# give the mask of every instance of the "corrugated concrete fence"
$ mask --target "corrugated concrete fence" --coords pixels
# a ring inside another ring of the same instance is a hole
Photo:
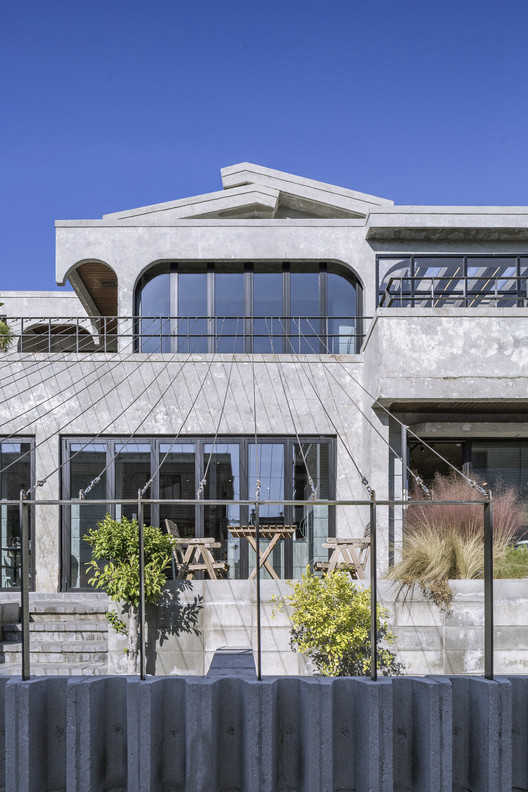
[[[465,677],[391,678],[374,682],[361,678],[270,678],[260,682],[242,674],[229,676],[152,678],[142,682],[132,677],[43,677],[24,682],[15,677],[0,679],[1,739],[5,741],[5,762],[0,769],[0,788],[6,792],[289,792],[491,792],[528,790],[528,677],[501,678],[494,681]]]

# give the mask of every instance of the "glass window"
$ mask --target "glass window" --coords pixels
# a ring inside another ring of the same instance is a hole
[[[215,329],[216,345],[216,352],[244,352],[244,273],[215,273],[215,309],[216,325]]]
[[[176,443],[172,445],[168,443],[160,443],[160,456],[159,465],[167,454],[167,456],[161,467],[159,477],[159,497],[166,500],[187,499],[193,500],[196,496],[195,457],[195,445],[191,443]],[[194,537],[196,533],[195,507],[191,505],[179,504],[160,504],[160,526],[165,529],[165,519],[169,520],[176,524],[179,535],[183,537]]]
[[[95,478],[101,478],[85,498],[64,509],[68,542],[64,543],[64,569],[69,572],[71,588],[89,588],[86,572],[91,550],[82,539],[109,512],[118,520],[123,515],[130,519],[137,518],[137,492],[152,478],[150,493],[161,504],[144,504],[144,523],[157,525],[166,531],[166,519],[174,523],[181,538],[212,537],[219,545],[214,551],[218,561],[228,561],[230,578],[244,577],[255,568],[255,554],[246,535],[236,537],[229,530],[230,526],[255,526],[255,509],[245,504],[206,505],[208,500],[236,501],[256,496],[257,478],[261,481],[260,498],[277,502],[260,506],[260,525],[270,527],[296,524],[297,550],[292,551],[292,539],[279,540],[268,561],[280,577],[304,571],[305,565],[321,559],[320,544],[328,534],[328,509],[317,504],[295,509],[283,501],[300,500],[312,497],[306,468],[298,447],[290,437],[255,443],[240,437],[220,437],[215,444],[209,439],[197,439],[181,442],[146,440],[127,443],[123,440],[108,438],[95,442],[65,441],[66,454],[70,453],[69,480],[64,480],[65,488],[74,500]],[[302,441],[302,448],[320,499],[329,498],[330,441],[320,439],[314,442]],[[206,480],[203,502],[197,505],[173,502],[181,500],[195,500],[199,476],[205,476]],[[90,500],[132,500],[128,505],[90,504]],[[267,546],[270,539],[262,538],[262,552]],[[18,477],[14,485],[17,499],[20,481]],[[5,523],[7,517],[5,509],[1,513]],[[7,546],[7,531],[2,536]]]
[[[254,443],[249,443],[248,450],[248,497],[253,498],[257,487],[257,478],[261,483],[260,496],[262,500],[277,500],[277,504],[261,505],[259,512],[259,522],[261,526],[271,526],[284,525],[284,507],[283,503],[285,488],[285,447],[283,443],[258,443],[256,447]],[[271,554],[271,565],[280,578],[284,576],[284,551],[285,539],[276,545]],[[249,570],[253,569],[255,565],[255,552],[249,548]],[[250,525],[255,525],[255,509],[250,507],[249,520]],[[269,578],[269,573],[262,567],[262,577]],[[269,542],[262,540],[261,547],[263,552]]]
[[[449,475],[452,470],[442,459],[448,460],[457,470],[462,470],[463,462],[463,453],[464,443],[460,441],[447,442],[427,440],[427,444],[436,451],[439,456],[419,441],[412,440],[409,444],[409,467],[421,477],[427,486],[433,485],[434,474],[438,473],[444,476]]]
[[[171,348],[170,327],[171,306],[170,293],[170,273],[163,273],[156,276],[146,283],[141,291],[140,306],[140,322],[141,352],[169,352]]]
[[[321,314],[319,300],[319,272],[298,272],[292,271],[290,277],[290,308],[291,312],[290,343],[287,349],[297,353],[317,353],[321,351],[319,338],[321,333],[320,318]]]
[[[471,450],[471,465],[473,473],[486,483],[486,487],[494,490],[501,485],[512,486],[519,491],[524,499],[528,499],[528,444],[511,443],[483,443],[473,442]]]
[[[207,297],[207,275],[204,271],[196,273],[178,273],[178,352],[207,352],[207,341],[208,327],[207,318],[208,314]]]
[[[357,287],[350,276],[339,273],[340,265],[331,264],[332,272],[327,272],[326,264],[292,263],[291,269],[281,263],[257,264],[257,271],[243,272],[241,264],[235,262],[217,266],[216,271],[192,270],[187,264],[178,272],[175,265],[147,281],[138,294],[140,318],[136,326],[139,337],[139,349],[144,352],[242,352],[249,348],[258,353],[314,353],[333,351],[356,351],[359,347],[359,328],[354,319],[358,312]],[[324,304],[326,282],[328,285],[328,324]],[[244,342],[248,331],[252,337],[251,342]],[[252,298],[246,301],[246,287]]]
[[[284,332],[283,313],[283,272],[254,272],[253,277],[253,351],[257,353],[278,352],[283,352],[282,338]]]
[[[327,561],[329,551],[322,548],[322,543],[326,541],[329,534],[329,515],[327,506],[314,503],[313,505],[296,507],[294,511],[297,530],[293,544],[293,578],[301,578],[308,564],[312,565],[318,561]],[[294,500],[311,500],[313,495],[308,476],[312,478],[318,499],[329,499],[329,443],[301,443],[303,453],[296,442],[293,446],[293,463]]]
[[[72,457],[70,464],[70,493],[73,500],[77,498],[80,490],[85,490],[97,476],[101,478],[79,503],[71,506],[70,519],[70,554],[69,563],[71,588],[84,588],[88,587],[87,565],[91,557],[91,548],[83,540],[86,533],[97,526],[98,522],[104,518],[109,509],[104,505],[90,505],[89,500],[100,500],[106,498],[106,472],[100,475],[106,464],[106,443],[91,443],[87,445],[73,443],[69,446]]]
[[[205,499],[230,500],[240,500],[240,456],[238,443],[217,443],[213,448],[212,444],[204,444],[204,455],[203,470],[209,465],[205,490]],[[240,526],[240,507],[235,505],[231,506],[216,505],[204,508],[204,535],[213,537],[221,546],[216,552],[217,560],[227,561],[229,565],[229,577],[234,578],[240,577],[240,556],[241,539],[232,536],[227,529],[229,525]]]
[[[115,462],[115,485],[116,499],[131,500],[138,500],[138,490],[142,489],[150,478],[151,462],[151,449],[149,443],[129,443],[127,444],[116,444],[115,451],[117,455]],[[125,515],[128,519],[137,519],[138,511],[136,504],[128,505],[116,505],[116,520]],[[144,523],[150,523],[150,505],[146,504],[144,508]]]
[[[20,588],[20,578],[21,532],[18,505],[9,506],[1,501],[19,499],[21,489],[27,490],[31,485],[31,459],[30,452],[33,444],[29,441],[21,442],[12,441],[0,443],[0,476],[0,530],[1,588]],[[30,538],[31,536],[31,511],[30,513]]]
[[[357,294],[355,285],[341,276],[334,273],[327,273],[327,305],[328,327],[328,348],[331,353],[340,354],[352,354],[359,351],[359,337],[356,317],[358,313],[357,306]]]

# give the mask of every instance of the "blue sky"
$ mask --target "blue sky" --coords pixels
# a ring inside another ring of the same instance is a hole
[[[1,231],[0,290],[54,288],[54,219],[99,217],[105,213],[221,189],[219,168],[245,160],[390,198],[399,203],[528,205],[528,49],[526,45],[528,10],[526,2],[467,0],[376,2],[288,0],[253,1],[105,0],[0,0],[0,203]]]

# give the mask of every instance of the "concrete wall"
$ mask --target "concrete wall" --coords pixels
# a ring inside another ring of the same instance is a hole
[[[267,679],[260,683],[246,676],[227,676],[219,678],[158,678],[141,682],[134,678],[110,677],[91,680],[75,678],[34,679],[28,682],[0,679],[0,742],[0,789],[4,792],[232,792],[479,792],[519,792],[528,788],[528,677],[504,678],[493,681],[465,678],[382,679],[373,683],[366,679]]]
[[[256,584],[252,581],[194,581],[189,585],[169,585],[169,598],[163,607],[148,610],[147,657],[147,672],[158,675],[201,675],[207,672],[215,651],[222,646],[250,646],[256,652]],[[379,602],[389,610],[389,621],[395,640],[392,648],[406,675],[441,674],[484,674],[484,599],[483,582],[462,580],[450,582],[453,593],[452,611],[448,616],[415,589],[410,594],[399,592],[397,583],[379,580]],[[497,580],[494,585],[495,669],[497,674],[528,674],[528,580]],[[267,581],[261,583],[262,653],[263,674],[312,676],[316,668],[308,659],[292,651],[289,642],[291,625],[286,611],[272,616],[275,608],[272,597],[287,595],[291,590],[286,581]],[[125,651],[126,640],[109,629],[109,673],[126,673]]]

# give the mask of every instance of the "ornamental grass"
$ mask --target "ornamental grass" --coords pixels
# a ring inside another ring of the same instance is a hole
[[[483,579],[484,559],[483,526],[483,507],[481,503],[449,504],[433,503],[429,506],[410,505],[406,511],[401,560],[390,570],[388,577],[400,581],[405,589],[417,584],[427,598],[435,602],[442,610],[449,611],[452,597],[448,581],[454,579]],[[515,489],[511,487],[499,486],[493,496],[493,543],[494,577],[528,577],[528,552],[513,548],[513,542],[525,524],[525,510]],[[480,493],[454,472],[449,476],[436,475],[432,487],[435,501],[473,501],[482,500]],[[411,493],[412,498],[421,499],[422,495],[416,491]]]

